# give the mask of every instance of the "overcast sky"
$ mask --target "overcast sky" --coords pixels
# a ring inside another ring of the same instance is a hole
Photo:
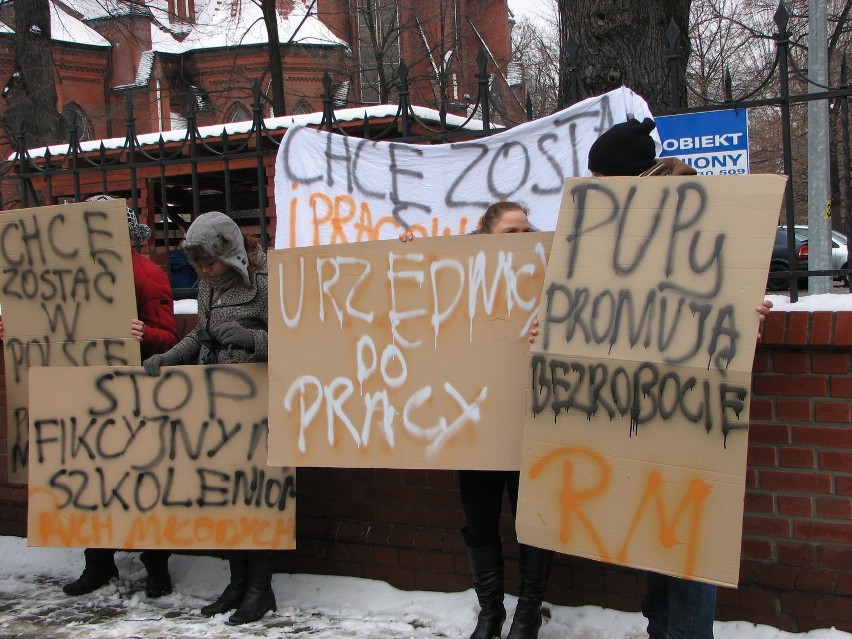
[[[522,17],[527,17],[533,20],[540,20],[552,14],[555,8],[555,0],[508,0],[509,7],[518,19]]]

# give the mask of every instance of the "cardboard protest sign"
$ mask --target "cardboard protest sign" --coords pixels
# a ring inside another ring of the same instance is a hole
[[[763,297],[770,252],[785,184],[784,177],[763,175],[738,177],[607,178],[596,180],[567,180],[539,315],[541,335],[531,351],[517,527],[519,541],[576,555],[721,584],[735,585],[738,579],[748,428],[749,393],[758,319],[754,309]]]
[[[10,482],[27,483],[28,371],[29,366],[137,365],[140,361],[139,343],[131,337],[131,320],[137,316],[126,207],[121,199],[6,211],[0,218],[0,298],[5,335],[4,346],[7,395],[8,469]]]
[[[763,299],[770,253],[785,184],[783,176],[616,178],[567,180],[539,315],[541,335],[531,350],[517,526],[519,541],[565,553],[733,586],[738,581],[747,444],[751,371],[758,325],[755,306]]]
[[[267,467],[267,377],[265,364],[166,367],[159,377],[149,377],[141,367],[31,368],[31,426],[28,540],[30,546],[189,549],[291,549],[295,547],[295,479],[291,469]]]
[[[402,468],[519,469],[529,326],[537,311],[551,234],[529,233],[513,235],[481,235],[423,239],[404,244],[397,240],[271,252],[270,257],[270,449],[270,465]]]
[[[275,167],[275,197],[277,209],[275,248],[290,248],[397,238],[404,225],[419,236],[461,235],[473,229],[486,207],[498,200],[523,201],[533,213],[532,221],[539,230],[553,231],[564,178],[589,174],[586,161],[589,148],[601,133],[633,116],[641,120],[652,115],[644,100],[625,86],[602,95],[589,98],[556,113],[476,140],[439,145],[420,145],[362,139],[296,126],[290,127],[280,144]]]

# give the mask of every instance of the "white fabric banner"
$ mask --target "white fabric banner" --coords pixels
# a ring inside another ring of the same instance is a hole
[[[652,115],[643,98],[624,87],[586,100],[560,112],[478,140],[432,146],[364,140],[297,126],[289,128],[280,145],[275,168],[275,193],[277,216],[275,249],[397,238],[404,226],[421,236],[465,234],[473,229],[489,204],[502,199],[522,202],[530,208],[532,225],[547,232],[555,228],[564,178],[588,175],[587,158],[589,147],[599,135],[613,125],[634,117],[639,120]]]

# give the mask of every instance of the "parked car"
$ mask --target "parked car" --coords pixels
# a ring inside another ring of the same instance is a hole
[[[772,252],[767,283],[767,289],[771,291],[781,291],[789,288],[789,275],[781,274],[790,270],[789,265],[786,227],[778,227]],[[795,270],[807,271],[807,254],[808,238],[794,230]]]
[[[848,264],[848,241],[847,236],[835,230],[832,230],[830,266],[832,270],[846,269]],[[805,225],[796,225],[794,228],[797,235],[801,235],[808,239],[808,227]],[[843,285],[848,285],[848,276],[835,276],[834,279],[843,283]],[[807,257],[807,251],[804,256]],[[783,226],[779,228],[787,228]]]

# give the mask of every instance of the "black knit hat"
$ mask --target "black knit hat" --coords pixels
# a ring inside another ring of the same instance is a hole
[[[606,176],[637,176],[655,164],[656,151],[654,141],[650,134],[656,127],[655,122],[649,118],[645,118],[641,123],[634,119],[615,125],[601,135],[590,147],[588,159],[588,167],[591,172]]]

